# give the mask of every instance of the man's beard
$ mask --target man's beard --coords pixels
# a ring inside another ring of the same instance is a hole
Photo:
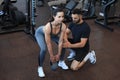
[[[72,21],[77,24],[78,23],[80,22],[80,19],[76,20],[78,21]]]

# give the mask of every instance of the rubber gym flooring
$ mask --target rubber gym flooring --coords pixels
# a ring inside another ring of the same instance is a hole
[[[90,20],[86,20],[86,22],[90,25],[91,29],[90,41],[91,49],[92,50],[93,48],[96,52],[97,59],[97,63],[93,65],[88,62],[90,61],[87,62],[83,68],[77,71],[75,71],[69,70],[65,71],[60,68],[59,68],[55,71],[51,71],[49,63],[49,57],[48,53],[47,53],[44,64],[44,69],[46,76],[45,78],[40,78],[37,73],[38,61],[39,48],[37,44],[30,35],[27,34],[23,32],[17,32],[13,33],[5,34],[0,35],[0,80],[120,80],[120,70],[119,72],[120,66],[120,41],[120,27],[116,25],[111,25],[112,28],[114,28],[114,32],[110,32],[109,30],[105,29],[94,23],[94,19]],[[48,19],[50,15],[51,14],[47,14],[50,13],[49,7],[45,4],[44,7],[41,7],[37,8],[37,11],[38,15],[36,19],[37,24],[37,28],[40,25],[45,24]],[[19,5],[24,4],[25,1],[23,0],[18,0],[17,5],[20,10],[24,9],[23,11],[26,9]],[[66,60],[66,63],[69,67],[71,62],[70,62]],[[54,49],[56,52],[56,46],[53,42]],[[66,53],[65,59],[66,58],[68,54]]]

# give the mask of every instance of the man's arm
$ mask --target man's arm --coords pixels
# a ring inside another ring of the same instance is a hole
[[[84,47],[88,39],[89,38],[81,38],[81,41],[77,43],[71,44],[67,47],[74,48],[80,48]]]
[[[84,47],[88,39],[89,38],[81,38],[81,41],[77,43],[72,44],[70,43],[64,43],[63,47],[66,48],[80,48]]]

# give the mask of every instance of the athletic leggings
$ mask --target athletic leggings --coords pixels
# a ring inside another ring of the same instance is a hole
[[[37,30],[36,28],[35,34],[35,37],[40,48],[40,53],[38,57],[39,66],[43,66],[43,64],[45,57],[47,49],[47,47],[44,34],[43,29],[44,26],[40,26]],[[54,36],[56,37],[51,37],[51,40],[58,44],[59,38],[60,37]],[[61,61],[64,59],[65,49],[62,49],[62,52],[60,58]]]

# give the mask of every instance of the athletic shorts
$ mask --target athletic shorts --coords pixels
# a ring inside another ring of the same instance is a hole
[[[82,62],[85,57],[88,53],[88,51],[76,50],[75,49],[76,56],[75,54],[74,60],[76,60]]]
[[[85,57],[88,53],[89,52],[89,48],[88,50],[84,50],[81,48],[70,48],[74,50],[76,54],[74,58],[74,60],[80,61],[81,62]],[[74,43],[72,39],[68,39],[70,43]]]

